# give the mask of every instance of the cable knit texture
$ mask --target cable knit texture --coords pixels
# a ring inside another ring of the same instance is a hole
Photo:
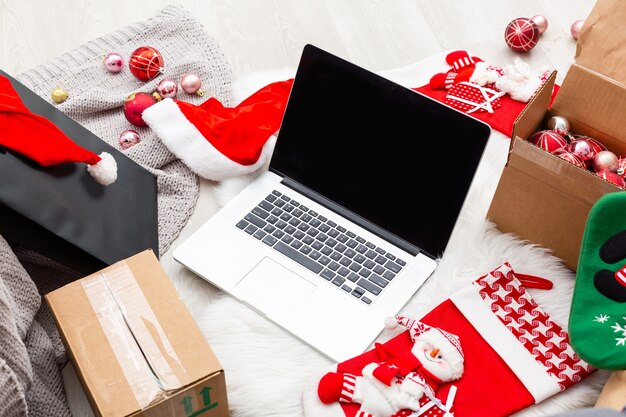
[[[160,254],[165,252],[192,214],[199,192],[199,182],[197,176],[170,152],[149,127],[135,127],[127,121],[122,111],[125,98],[134,92],[154,92],[157,85],[164,77],[177,81],[187,72],[196,73],[202,80],[203,97],[187,94],[180,88],[177,98],[197,105],[210,97],[217,97],[224,105],[232,105],[232,73],[224,55],[215,41],[207,35],[200,23],[193,19],[185,9],[179,6],[168,6],[151,19],[133,24],[87,43],[80,47],[16,77],[20,81],[46,100],[51,101],[50,92],[61,85],[68,93],[68,100],[56,106],[61,111],[68,115],[111,145],[119,149],[118,138],[123,131],[130,129],[136,130],[141,135],[142,142],[122,152],[158,177],[158,205]],[[106,71],[103,64],[103,56],[110,52],[116,52],[122,55],[127,63],[132,51],[141,46],[151,46],[160,51],[164,58],[165,74],[147,82],[140,81],[131,74],[127,66],[117,75]]]
[[[16,77],[41,97],[50,101],[50,91],[60,86],[69,92],[69,99],[56,107],[119,150],[118,138],[120,133],[128,129],[138,130],[142,143],[122,152],[158,177],[159,253],[165,253],[191,215],[199,194],[199,182],[197,176],[171,153],[149,128],[134,127],[125,119],[122,109],[125,98],[135,91],[152,93],[159,81],[165,77],[178,81],[184,73],[193,72],[200,76],[205,94],[203,98],[179,92],[179,99],[198,104],[210,97],[216,97],[226,105],[231,105],[231,71],[225,57],[213,39],[208,36],[198,22],[191,18],[186,10],[179,6],[168,6],[151,19],[133,24],[97,39]],[[70,417],[59,369],[68,361],[50,312],[39,296],[80,277],[78,273],[29,250],[9,244],[0,236],[0,417]],[[134,49],[145,45],[154,47],[164,55],[166,74],[146,83],[135,79],[126,67],[120,74],[111,74],[103,67],[103,56],[109,52],[118,52],[127,60]]]

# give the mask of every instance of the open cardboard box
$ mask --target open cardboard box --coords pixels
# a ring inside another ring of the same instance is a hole
[[[526,139],[536,131],[544,128],[546,120],[553,115],[560,115],[569,119],[572,133],[596,138],[617,155],[626,155],[626,79],[626,32],[622,29],[626,18],[626,2],[618,0],[598,0],[586,21],[578,41],[575,61],[570,68],[550,109],[548,109],[555,77],[554,72],[516,120],[508,159],[487,216],[502,231],[509,232],[550,249],[572,270],[577,269],[580,246],[588,214],[594,203],[604,194],[624,190],[586,170],[577,167],[529,143]]]

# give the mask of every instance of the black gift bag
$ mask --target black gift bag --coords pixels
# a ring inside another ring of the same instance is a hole
[[[0,75],[7,77],[29,110],[48,119],[77,144],[97,154],[106,151],[114,157],[118,166],[118,180],[109,186],[100,185],[89,175],[84,164],[70,163],[45,168],[23,156],[0,147],[0,234],[9,241],[30,249],[80,272],[88,274],[147,249],[151,249],[158,254],[157,184],[155,176],[67,116],[23,85],[0,70]]]

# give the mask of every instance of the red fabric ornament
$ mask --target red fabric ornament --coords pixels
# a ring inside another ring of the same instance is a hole
[[[626,185],[624,178],[620,175],[616,173],[609,171],[602,171],[597,173],[597,175],[606,180],[618,186],[619,187],[624,188]]]
[[[0,128],[0,146],[4,147],[28,158],[42,166],[47,167],[69,162],[84,163],[89,165],[88,169],[97,181],[104,185],[114,182],[117,176],[117,165],[111,155],[105,152],[100,155],[81,147],[74,142],[49,120],[39,115],[33,113],[25,106],[7,78],[0,76]]]
[[[136,49],[131,55],[129,62],[129,69],[134,76],[140,80],[147,81],[153,78],[164,71],[164,59],[160,52],[154,48],[149,46],[144,46]]]
[[[554,152],[559,149],[567,145],[566,139],[561,135],[553,131],[547,130],[543,130],[537,132],[530,137],[528,141],[549,152]]]
[[[266,145],[270,137],[279,129],[293,81],[293,80],[272,83],[264,87],[233,108],[223,106],[216,98],[211,98],[199,105],[168,99],[163,100],[145,110],[142,117],[170,150],[197,174],[210,180],[217,181],[255,171],[264,163],[270,152],[270,148]]]
[[[509,95],[505,95],[500,98],[501,107],[496,111],[492,113],[486,112],[474,112],[469,115],[488,124],[494,129],[499,131],[509,137],[512,135],[513,125],[518,116],[525,108],[527,103],[522,102],[511,99]],[[445,103],[448,90],[435,88],[429,84],[413,89],[416,91],[432,98],[440,102]],[[559,85],[555,85],[552,92],[551,105],[559,89]]]
[[[139,127],[143,127],[148,126],[142,118],[142,114],[144,110],[156,103],[156,99],[150,94],[140,92],[138,93],[134,93],[127,97],[124,103],[124,114],[128,121],[132,124]]]
[[[504,36],[507,46],[516,52],[528,52],[536,46],[540,35],[540,29],[531,19],[525,18],[517,18],[510,22],[506,27]]]
[[[478,85],[466,82],[462,82],[452,86],[448,91],[446,97],[445,104],[456,109],[466,113],[483,112],[487,112],[492,113],[501,106],[500,98],[505,94],[501,92],[493,89],[478,86]]]
[[[554,154],[568,162],[581,168],[586,169],[586,166],[582,158],[578,155],[572,152],[566,151],[564,147],[554,152]]]

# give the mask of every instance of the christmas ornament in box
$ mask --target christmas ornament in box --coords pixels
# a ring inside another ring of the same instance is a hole
[[[544,123],[553,116],[563,116],[570,122],[572,131],[598,140],[615,155],[626,155],[626,132],[623,127],[623,110],[626,106],[626,74],[623,70],[626,60],[626,50],[622,47],[626,41],[623,23],[626,18],[626,3],[615,0],[598,0],[581,30],[577,48],[576,62],[571,66],[549,110],[554,75],[535,96],[515,123],[509,155],[487,216],[499,229],[548,248],[572,270],[577,268],[581,242],[587,217],[592,206],[604,194],[622,191],[618,186],[594,174],[555,157],[527,141],[532,134],[543,127]],[[612,161],[602,158],[604,163]]]

